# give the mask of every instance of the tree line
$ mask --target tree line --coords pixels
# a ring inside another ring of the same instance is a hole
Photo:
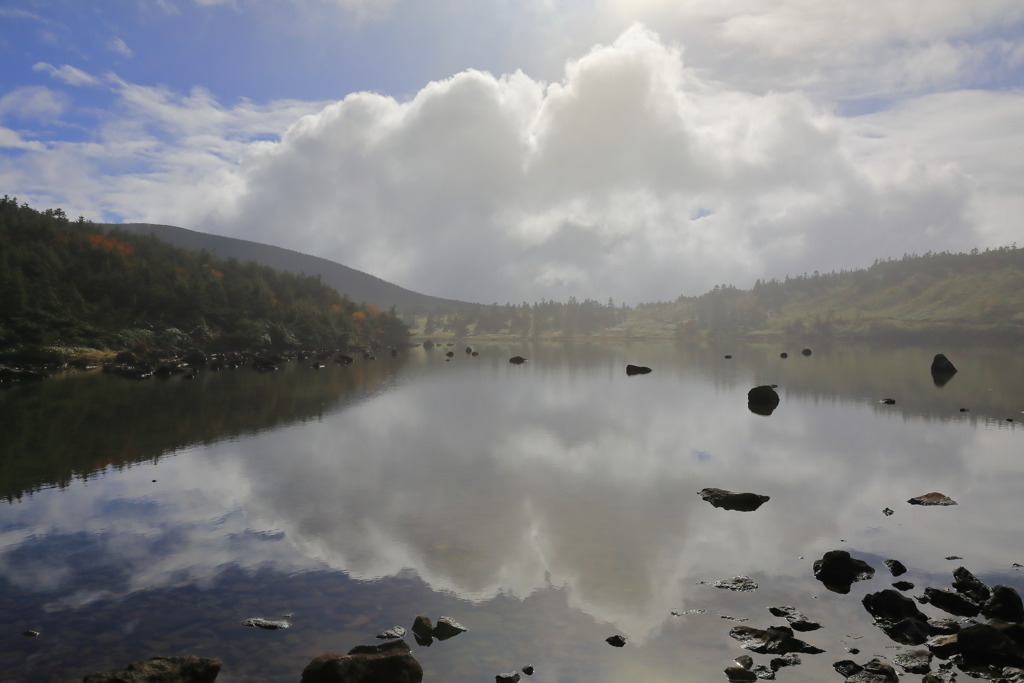
[[[387,347],[407,343],[409,330],[394,312],[356,303],[321,282],[318,277],[279,271],[256,263],[218,258],[208,252],[181,249],[148,235],[131,234],[114,228],[106,230],[81,217],[72,222],[61,209],[36,210],[4,194],[0,206],[0,346],[49,345],[117,349],[218,349]]]

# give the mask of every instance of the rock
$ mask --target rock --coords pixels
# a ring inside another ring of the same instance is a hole
[[[874,575],[875,570],[863,560],[852,558],[848,552],[843,550],[827,551],[820,560],[813,561],[813,575],[824,584],[830,591],[843,594],[849,593],[852,582],[869,579]]]
[[[824,651],[794,637],[792,628],[782,626],[771,626],[764,630],[741,625],[732,628],[729,633],[730,637],[740,641],[740,646],[748,650],[763,654],[776,654],[799,653],[816,654]]]
[[[981,607],[982,614],[991,619],[999,619],[1004,621],[1017,623],[1024,622],[1024,607],[1020,596],[1014,588],[1003,585],[997,585],[992,588],[990,596]]]
[[[647,374],[653,371],[650,367],[627,364],[626,368],[626,372],[627,376]]]
[[[851,660],[842,660],[833,664],[833,668],[845,678],[847,678],[863,670],[863,667],[862,667]]]
[[[805,632],[820,629],[821,625],[815,622],[808,620],[801,612],[797,611],[794,607],[786,605],[787,606],[771,607],[768,608],[769,612],[775,616],[784,617],[795,631]]]
[[[758,584],[748,576],[738,576],[727,579],[718,580],[711,583],[715,587],[740,592],[752,592],[758,588]]]
[[[899,678],[897,673],[892,666],[878,659],[873,659],[868,662],[858,671],[846,679],[850,683],[899,683]]]
[[[528,676],[530,676],[534,673],[535,669],[532,665],[527,665],[522,668],[523,673]]]
[[[406,633],[406,628],[399,626],[395,626],[380,633],[376,634],[375,638],[382,639],[396,639],[403,638]]]
[[[216,678],[222,666],[221,662],[215,659],[201,658],[193,656],[175,656],[173,657],[154,657],[129,664],[125,669],[103,671],[87,675],[82,679],[82,683],[212,683]]]
[[[421,646],[430,646],[433,641],[433,624],[430,618],[424,615],[420,615],[415,618],[412,629],[416,642]]]
[[[959,593],[949,590],[929,587],[924,589],[924,594],[930,604],[948,613],[959,616],[972,617],[980,613],[980,606],[974,601]]]
[[[937,492],[932,492],[909,499],[907,502],[912,505],[929,506],[945,506],[956,505],[957,503],[945,495]]]
[[[886,405],[895,405],[896,402],[895,399],[889,398],[884,398],[879,401],[879,403]]]
[[[278,630],[290,628],[291,624],[286,620],[270,620],[259,617],[244,619],[241,623],[246,626],[270,630]]]
[[[941,387],[948,383],[957,372],[957,368],[952,363],[944,354],[937,354],[933,359],[930,370],[935,385]]]
[[[885,589],[878,592],[865,595],[862,604],[885,634],[896,642],[908,645],[920,645],[928,639],[929,629],[926,617],[918,608],[913,600],[891,589]]]
[[[330,653],[322,655],[312,660],[303,671],[300,683],[418,683],[422,681],[424,670],[412,655],[409,646],[402,640],[398,640],[376,646],[357,646],[344,655]]]
[[[724,671],[730,683],[743,683],[757,681],[757,675],[753,672],[739,666],[729,666]]]
[[[518,683],[521,678],[518,672],[513,672],[515,671],[496,675],[495,678],[496,683]]]
[[[991,591],[987,585],[982,582],[964,567],[960,566],[953,572],[954,580],[952,585],[957,592],[966,596],[980,605],[989,599]]]
[[[890,571],[892,576],[896,577],[906,573],[907,569],[902,563],[894,559],[888,559],[883,562]]]
[[[441,641],[446,640],[469,630],[449,617],[443,616],[439,618],[432,632],[433,637]]]
[[[781,352],[780,354],[780,358],[784,359],[788,358],[788,353],[786,352]]]
[[[752,668],[754,663],[753,658],[748,655],[740,655],[734,660],[737,665],[743,668],[748,670]]]
[[[40,636],[40,632],[36,630],[26,630],[21,633],[22,636],[27,637],[36,637]]]
[[[769,496],[752,493],[736,493],[717,488],[704,488],[699,493],[702,499],[710,503],[715,507],[730,510],[747,512],[756,510],[771,498]]]
[[[1008,658],[1019,659],[1024,657],[1024,648],[1006,633],[1011,631],[1008,624],[1000,628],[992,624],[971,624],[963,627],[955,636],[958,650],[962,654],[984,659],[995,658]]]
[[[890,508],[886,507],[882,511],[884,515],[889,516],[893,515],[894,511]]]
[[[513,364],[522,364],[527,362],[526,358],[517,355],[510,358],[509,362]]]
[[[812,355],[812,350],[809,348],[804,348],[801,352],[803,356],[807,357],[808,356]]]
[[[770,666],[773,671],[777,671],[782,668],[792,666],[796,666],[802,663],[801,659],[797,653],[788,653],[779,657],[772,658],[770,661]]]
[[[927,620],[929,632],[933,635],[948,635],[957,633],[961,629],[961,625],[957,620],[950,618],[936,618]]]
[[[930,666],[933,655],[927,650],[909,650],[911,651],[901,652],[893,657],[893,662],[909,673],[917,673],[924,674],[930,671]]]
[[[612,646],[622,648],[626,643],[626,638],[621,635],[613,635],[613,636],[606,638],[606,642]]]
[[[902,591],[912,590],[915,587],[913,583],[906,581],[897,581],[892,584],[895,589]]]
[[[748,409],[752,412],[762,415],[771,415],[780,403],[779,395],[771,385],[763,385],[752,388],[748,392]]]

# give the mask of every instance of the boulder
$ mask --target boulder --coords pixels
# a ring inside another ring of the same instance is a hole
[[[824,651],[793,636],[793,629],[783,626],[771,626],[764,630],[741,625],[732,628],[729,633],[730,637],[740,641],[740,646],[748,650],[762,654],[777,654],[798,653],[817,654]]]
[[[980,611],[980,607],[976,602],[961,594],[950,590],[927,587],[924,591],[925,596],[930,604],[950,614],[967,617],[975,617]]]
[[[769,612],[775,616],[784,617],[792,628],[796,631],[805,632],[819,629],[821,626],[819,623],[808,620],[806,616],[791,606],[785,605],[784,606],[772,607],[768,608]]]
[[[952,585],[957,592],[966,596],[975,602],[980,604],[989,599],[991,592],[988,586],[981,581],[968,570],[962,566],[953,571],[954,580]]]
[[[421,646],[428,646],[432,644],[433,640],[433,624],[431,619],[424,615],[419,615],[414,620],[412,627],[412,631],[416,641]]]
[[[902,668],[908,673],[913,673],[924,674],[930,672],[930,666],[933,655],[927,650],[921,650],[920,649],[902,652],[893,656],[893,662]]]
[[[907,501],[909,504],[923,506],[946,506],[957,505],[957,503],[944,494],[937,492],[930,492],[910,499]]]
[[[607,643],[615,647],[623,647],[626,643],[626,638],[621,635],[614,635],[605,639]]]
[[[103,671],[87,675],[82,679],[82,683],[212,683],[216,678],[222,666],[221,662],[215,659],[203,658],[192,656],[175,656],[173,657],[154,657],[129,664],[125,669]]]
[[[863,560],[852,558],[848,552],[843,550],[827,551],[820,560],[813,561],[813,575],[824,584],[830,591],[843,594],[849,593],[852,582],[869,579],[874,575],[875,570]]]
[[[888,559],[884,561],[885,566],[890,570],[892,576],[897,577],[907,572],[907,568],[902,563],[894,559]]]
[[[982,614],[991,619],[998,619],[1003,621],[1019,623],[1024,621],[1024,606],[1021,598],[1017,591],[1011,587],[1003,585],[997,585],[991,589],[991,594],[981,607]]]
[[[510,358],[509,362],[513,364],[522,364],[527,362],[526,358],[517,355]]]
[[[704,488],[699,493],[702,499],[710,503],[715,507],[730,510],[747,512],[756,510],[771,498],[769,496],[746,492],[742,493],[736,493],[717,488]]]
[[[652,370],[650,367],[627,364],[626,368],[626,372],[627,376],[630,376],[650,373]]]
[[[913,600],[892,589],[887,589],[874,593],[863,596],[862,603],[865,608],[874,618],[876,623],[893,641],[907,645],[919,645],[927,641],[930,631],[926,616],[919,609]]]
[[[303,671],[300,683],[418,683],[422,681],[423,671],[421,666],[412,655],[409,647],[403,639],[375,646],[357,646],[344,655],[331,653],[322,655],[312,660]]]
[[[752,388],[748,392],[748,407],[751,412],[762,415],[771,415],[780,402],[780,398],[774,387],[770,385],[763,385]]]
[[[469,630],[448,616],[443,616],[439,618],[432,632],[433,637],[440,641],[446,640]]]
[[[956,368],[948,358],[943,354],[937,354],[933,359],[930,370],[935,385],[941,387],[948,383],[957,372]]]

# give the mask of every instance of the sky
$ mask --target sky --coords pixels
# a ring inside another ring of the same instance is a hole
[[[583,299],[635,304],[701,294],[719,283],[749,288],[758,280],[870,266],[875,260],[915,253],[995,248],[1024,239],[1024,2],[1010,0],[515,0],[0,0],[0,191],[38,209],[54,208],[97,222],[152,222],[267,243],[332,260],[425,294],[483,303]]]

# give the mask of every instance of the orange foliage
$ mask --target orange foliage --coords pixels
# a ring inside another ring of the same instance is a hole
[[[366,319],[366,315],[361,311],[355,311],[352,315],[352,319],[357,322],[360,322]]]
[[[132,254],[134,250],[132,246],[113,238],[97,234],[87,234],[86,238],[93,247],[117,252],[125,256]]]
[[[381,310],[375,306],[367,304],[365,307],[367,312],[372,316],[381,316]]]

